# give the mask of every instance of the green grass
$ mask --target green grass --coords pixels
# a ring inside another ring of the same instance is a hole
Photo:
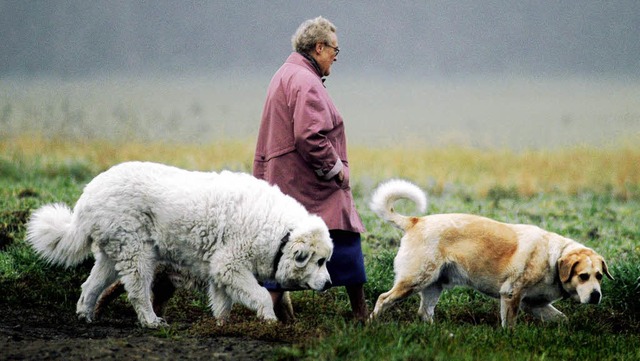
[[[605,335],[564,326],[548,325],[518,325],[511,331],[497,329],[491,325],[471,325],[453,321],[445,321],[432,325],[421,323],[395,323],[371,325],[364,327],[349,325],[338,326],[336,332],[320,342],[314,342],[313,347],[296,355],[319,360],[331,360],[335,359],[356,360],[378,359],[387,360],[536,360],[550,359],[554,360],[595,359],[637,359],[640,355],[637,349],[637,335]]]
[[[640,196],[634,191],[623,197],[599,184],[580,183],[579,191],[555,190],[525,192],[499,177],[484,183],[485,191],[478,191],[472,183],[456,182],[445,185],[416,176],[408,178],[421,184],[430,194],[428,213],[462,212],[479,214],[507,222],[531,223],[575,239],[595,249],[605,257],[615,280],[604,279],[603,284],[604,299],[600,305],[578,305],[566,299],[555,304],[570,318],[567,324],[544,324],[521,313],[515,330],[507,331],[500,329],[498,302],[469,289],[454,289],[444,293],[437,307],[435,325],[424,324],[417,317],[418,297],[414,296],[393,307],[374,324],[362,325],[350,321],[348,299],[341,287],[322,294],[309,291],[295,292],[293,298],[297,321],[289,325],[263,324],[252,313],[239,306],[234,307],[231,324],[220,327],[210,318],[205,297],[200,291],[181,291],[170,302],[166,316],[169,322],[188,321],[190,325],[187,330],[175,328],[158,333],[159,337],[181,337],[187,335],[210,337],[229,335],[288,342],[289,346],[280,348],[273,357],[278,359],[349,360],[506,360],[601,360],[640,359],[638,340],[640,333],[640,226]],[[106,164],[95,162],[93,158],[32,156],[20,151],[5,151],[0,158],[0,302],[10,304],[22,303],[45,306],[73,314],[81,285],[88,274],[92,261],[69,270],[45,264],[24,244],[24,225],[31,211],[44,203],[61,202],[73,205],[90,179],[105,168]],[[358,208],[368,229],[363,239],[368,278],[365,290],[370,309],[379,294],[388,290],[393,283],[393,261],[401,233],[374,216],[367,206],[368,196],[381,175],[373,170],[354,177],[354,191]],[[109,307],[114,313],[131,308],[123,295]],[[247,171],[249,162],[232,162],[234,168]],[[640,183],[628,184],[631,189],[640,189]],[[411,205],[405,205],[402,212],[412,212]],[[117,154],[118,162],[127,155]]]

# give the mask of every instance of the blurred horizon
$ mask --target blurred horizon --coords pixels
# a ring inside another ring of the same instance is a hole
[[[461,146],[485,149],[504,148],[515,150],[562,148],[585,145],[592,146],[611,146],[637,144],[640,137],[640,84],[614,80],[514,78],[496,80],[488,78],[460,81],[385,80],[340,76],[328,82],[329,92],[344,119],[349,144],[375,147],[424,147]],[[30,80],[9,77],[0,82],[0,138],[30,134],[73,140],[150,141],[208,144],[220,139],[254,140],[257,134],[269,75],[235,77],[228,74],[214,77],[185,76],[181,77],[117,77],[68,80],[39,78]]]

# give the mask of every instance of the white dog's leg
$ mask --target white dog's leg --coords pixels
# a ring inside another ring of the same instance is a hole
[[[435,308],[439,300],[442,289],[440,286],[434,284],[424,289],[420,293],[421,301],[418,313],[421,317],[423,321],[433,323],[434,315]]]
[[[531,314],[542,321],[562,322],[567,320],[567,317],[560,311],[556,309],[553,305],[549,304],[542,306],[534,307],[529,305],[525,302],[522,302],[522,310]]]
[[[98,241],[100,248],[114,260],[116,269],[127,293],[128,298],[136,313],[142,327],[155,328],[166,326],[166,322],[155,314],[151,299],[152,291],[151,289],[157,265],[155,249],[153,243],[145,232],[146,225],[131,219],[123,219],[115,230],[104,231],[103,241]]]
[[[217,286],[211,281],[208,288],[208,292],[210,307],[218,325],[222,325],[226,323],[230,314],[233,303],[233,301],[226,293],[223,288]]]
[[[216,277],[218,282],[224,284],[225,291],[234,301],[242,304],[256,312],[258,318],[270,321],[278,321],[273,308],[273,303],[270,295],[266,288],[260,286],[254,275],[248,270],[230,266],[224,266],[219,269],[224,269],[224,276]]]
[[[152,278],[141,276],[139,272],[135,271],[122,277],[122,281],[127,292],[129,300],[135,310],[139,320],[142,326],[148,328],[156,328],[166,326],[166,322],[155,314],[151,300],[151,288]]]
[[[121,279],[127,292],[128,298],[134,309],[142,326],[148,328],[156,328],[166,326],[166,321],[155,314],[151,300],[151,289],[155,268],[155,264],[146,260],[150,264],[144,265],[144,261],[139,260],[135,263],[142,269],[128,270],[120,268],[123,274]]]
[[[81,286],[82,290],[80,297],[77,303],[76,313],[79,319],[89,323],[94,320],[96,303],[98,298],[107,287],[117,280],[117,275],[113,262],[107,258],[103,253],[97,253],[95,259],[95,263],[88,278]]]

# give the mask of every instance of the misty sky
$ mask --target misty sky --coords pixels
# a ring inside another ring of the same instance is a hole
[[[121,0],[99,1],[54,1],[0,0],[0,76],[13,75],[83,77],[95,74],[161,72],[175,73],[228,71],[273,72],[291,51],[290,36],[303,20],[322,14],[337,25],[341,51],[336,67],[341,72],[356,72],[392,76],[410,75],[441,77],[453,77],[471,74],[503,74],[555,76],[572,75],[630,77],[640,77],[640,0],[608,1],[575,0],[553,1],[474,1],[167,1],[131,1]]]

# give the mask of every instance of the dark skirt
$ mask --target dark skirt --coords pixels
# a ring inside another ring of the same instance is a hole
[[[327,268],[329,272],[333,286],[345,286],[362,284],[367,281],[361,244],[361,234],[342,230],[330,230],[330,235],[334,244],[334,249],[330,260],[327,264]],[[264,285],[267,289],[275,291],[284,290],[275,282],[265,282]]]

